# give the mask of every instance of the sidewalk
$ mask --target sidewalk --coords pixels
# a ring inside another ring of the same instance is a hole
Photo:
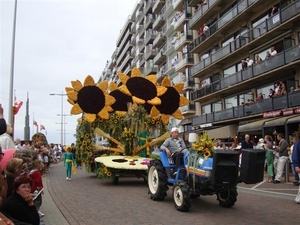
[[[45,216],[41,218],[41,222],[40,225],[69,225],[69,224],[61,212],[58,208],[50,195],[49,191],[48,190],[50,180],[47,178],[47,174],[43,179],[44,193],[42,197],[43,198],[42,203],[41,210],[45,215]],[[51,169],[50,171],[47,173],[51,173]]]

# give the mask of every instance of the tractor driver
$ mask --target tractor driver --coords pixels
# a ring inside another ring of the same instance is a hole
[[[171,130],[171,137],[170,137],[164,141],[160,148],[161,150],[165,150],[168,157],[172,157],[175,163],[175,172],[174,174],[178,173],[176,172],[179,166],[180,167],[182,163],[182,157],[185,152],[188,151],[184,142],[182,138],[178,138],[178,133],[179,135],[178,128],[174,127]]]

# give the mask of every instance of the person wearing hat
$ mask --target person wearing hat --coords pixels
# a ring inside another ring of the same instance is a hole
[[[66,153],[64,153],[64,165],[66,169],[66,180],[71,180],[72,166],[73,166],[75,161],[74,158],[73,153],[70,151],[72,150],[71,146],[66,146]]]
[[[264,139],[262,138],[260,138],[258,144],[257,142],[257,147],[255,148],[260,149],[264,149],[264,144],[265,146],[264,141]]]
[[[171,137],[165,140],[161,146],[160,149],[166,152],[166,153],[168,157],[172,157],[175,163],[175,173],[174,173],[175,175],[177,170],[182,164],[182,157],[185,152],[188,151],[184,142],[183,139],[178,137],[179,134],[178,129],[179,128],[174,127],[171,130]]]
[[[7,189],[7,196],[8,198],[11,194],[12,196],[13,188],[13,184],[16,177],[20,176],[21,173],[23,169],[23,159],[17,158],[13,158],[9,160],[6,167],[7,183],[8,188]]]

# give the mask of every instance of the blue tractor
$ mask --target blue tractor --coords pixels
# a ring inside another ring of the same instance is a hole
[[[183,165],[174,171],[175,167],[174,162],[167,155],[164,151],[159,153],[159,159],[151,160],[148,169],[148,186],[150,198],[154,200],[160,201],[165,199],[169,186],[173,186],[173,190],[172,194],[176,209],[184,212],[189,211],[191,204],[191,199],[199,197],[202,195],[212,195],[216,194],[219,205],[226,207],[230,207],[234,205],[237,200],[237,185],[240,181],[249,184],[259,182],[263,180],[265,152],[261,150],[256,150],[252,149],[243,151],[241,168],[239,168],[239,154],[237,151],[215,150],[212,158],[205,159],[201,158],[195,163],[188,161],[192,158],[188,155],[193,154],[188,151],[183,155]]]

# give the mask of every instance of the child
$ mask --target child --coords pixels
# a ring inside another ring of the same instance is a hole
[[[42,179],[42,175],[40,171],[41,167],[41,163],[39,159],[35,159],[32,163],[33,169],[30,171],[29,176],[32,178],[31,193],[33,193],[36,191],[40,191],[43,187]],[[38,195],[34,201],[34,203],[38,212],[40,216],[41,217],[45,216],[43,215],[45,214],[40,211],[40,208],[42,204],[42,197],[43,191],[42,193]]]
[[[74,169],[74,160],[75,162],[73,155],[74,154],[70,151],[72,150],[71,146],[67,146],[66,149],[66,153],[64,155],[64,165],[66,168],[66,180],[71,180],[72,167],[72,165]]]
[[[273,175],[274,158],[273,151],[269,148],[271,147],[269,143],[268,143],[266,144],[265,145],[265,149],[267,152],[266,157],[267,167],[268,181],[270,184],[273,180],[274,173]]]

